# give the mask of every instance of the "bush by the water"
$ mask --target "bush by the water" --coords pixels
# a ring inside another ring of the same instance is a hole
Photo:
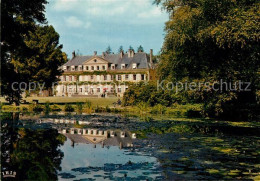
[[[74,107],[73,106],[69,104],[65,104],[65,109],[63,109],[67,112],[73,112],[74,111]]]
[[[55,104],[51,106],[51,110],[55,112],[61,111],[62,109],[57,105]]]
[[[30,104],[29,107],[29,111],[34,112],[40,112],[44,111],[43,105],[42,107],[40,104]]]
[[[82,112],[83,108],[83,104],[78,102],[76,105],[77,110],[78,112]]]

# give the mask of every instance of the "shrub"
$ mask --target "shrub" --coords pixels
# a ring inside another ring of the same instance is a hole
[[[50,104],[51,103],[47,102],[44,104],[44,109],[46,113],[47,111],[47,113],[51,111]]]
[[[69,104],[65,104],[65,111],[68,112],[73,112],[74,110],[73,106]]]
[[[78,112],[82,112],[83,108],[83,104],[81,103],[77,103],[76,106]]]
[[[146,112],[148,108],[149,104],[148,106],[148,103],[144,102],[141,102],[137,104],[138,110],[140,112]]]
[[[188,109],[185,115],[190,118],[198,118],[202,117],[201,112],[197,110],[192,109]]]
[[[164,114],[166,111],[166,107],[160,104],[155,105],[157,106],[152,107],[151,113],[156,114]]]
[[[32,107],[32,111],[35,112],[42,112],[44,110],[43,107],[38,104],[34,104]]]
[[[22,107],[22,112],[28,112],[28,108],[26,107]]]
[[[55,105],[51,106],[51,110],[55,112],[57,111],[61,111],[62,110],[58,105],[54,104]]]
[[[111,110],[108,105],[107,105],[105,109],[107,113],[108,112],[111,112]]]

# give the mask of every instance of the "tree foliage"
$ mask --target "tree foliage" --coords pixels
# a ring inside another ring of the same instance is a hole
[[[157,90],[157,87],[156,82],[151,82],[147,83],[139,82],[141,83],[131,85],[124,94],[123,101],[123,105],[126,106],[133,105],[137,105],[140,103],[144,102],[148,104],[150,106],[154,106],[158,104],[160,104],[166,106],[170,106],[174,103],[180,101],[173,92],[174,91],[162,90]]]
[[[108,54],[111,54],[112,53],[112,49],[111,49],[110,45],[109,45],[106,50],[107,55]]]
[[[124,52],[123,47],[122,45],[121,45],[118,50],[118,53],[122,52],[123,50]]]
[[[57,50],[53,51],[49,50],[54,47],[57,41],[57,35],[50,27],[45,29],[51,35],[43,35],[43,31],[39,26],[43,24],[46,24],[45,11],[46,0],[36,0],[32,1],[22,0],[9,0],[1,2],[1,19],[2,17],[1,26],[1,95],[6,97],[9,102],[19,104],[21,97],[21,90],[15,90],[11,87],[13,82],[23,82],[28,80],[33,81],[38,81],[40,76],[50,75],[50,79],[56,76],[54,74],[58,75],[56,70],[50,70],[53,68],[57,68],[57,64],[60,64],[60,59],[58,53],[61,47],[57,46]],[[43,49],[50,49],[44,53],[50,53],[49,55],[42,53]],[[53,64],[50,64],[50,58],[53,58]],[[40,31],[44,37],[39,37]],[[48,45],[48,38],[53,39],[53,41],[49,41]],[[48,58],[47,63],[42,61]],[[42,46],[51,46],[49,47],[39,47]],[[31,74],[28,70],[32,70]],[[28,39],[32,37],[32,40]],[[36,71],[40,71],[37,74]]]
[[[24,43],[25,43],[28,53],[26,57],[17,56],[17,55],[13,56],[11,62],[14,66],[15,70],[22,76],[21,78],[27,82],[33,82],[44,83],[45,88],[51,88],[53,82],[58,80],[56,76],[61,74],[61,70],[57,69],[66,61],[66,54],[62,52],[62,45],[59,44],[59,35],[52,26],[46,26],[36,26],[35,32],[29,32],[29,35],[25,37]]]
[[[140,45],[141,46],[137,47],[137,52],[144,52],[144,50],[142,46]]]
[[[241,115],[241,118],[249,118],[250,114],[259,113],[259,102],[256,98],[259,94],[260,80],[259,76],[260,68],[259,56],[260,18],[260,1],[252,0],[178,0],[155,0],[154,3],[163,7],[170,15],[165,27],[166,34],[160,58],[161,60],[158,69],[159,74],[161,80],[166,79],[172,81],[182,81],[187,79],[190,81],[217,81],[222,80],[233,83],[240,80],[244,82],[251,82],[251,91],[198,91],[191,93],[196,94],[204,105],[204,112],[211,116],[229,117],[230,118]]]
[[[259,89],[259,76],[260,64],[259,60],[260,14],[260,6],[259,1],[253,0],[233,0],[235,1],[224,0],[156,0],[155,4],[162,4],[163,8],[169,12],[170,18],[165,27],[166,34],[164,44],[161,52],[160,63],[158,69],[160,73],[160,79],[167,79],[171,81],[180,81],[187,78],[191,81],[198,79],[202,79],[218,81],[222,79],[228,82],[234,82],[240,80],[244,82],[251,82],[251,91],[247,92],[232,91],[216,92],[200,92],[206,111],[210,109],[211,115],[226,116],[229,112],[231,116],[245,109],[249,110],[251,105],[257,105],[256,93]]]

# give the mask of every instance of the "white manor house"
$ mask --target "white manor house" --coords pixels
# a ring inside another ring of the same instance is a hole
[[[94,97],[101,97],[116,96],[121,97],[128,88],[129,84],[144,81],[148,81],[154,79],[153,62],[152,60],[153,56],[153,49],[150,50],[150,54],[146,54],[145,52],[139,52],[135,53],[134,50],[129,50],[125,54],[122,50],[119,54],[108,54],[103,52],[102,55],[97,55],[97,52],[95,50],[93,55],[83,56],[75,55],[75,52],[72,53],[72,59],[70,60],[61,67],[63,70],[63,74],[59,77],[60,81],[56,88],[56,96],[71,96]]]

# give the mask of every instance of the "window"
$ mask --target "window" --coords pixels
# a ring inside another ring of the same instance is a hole
[[[63,70],[67,70],[67,66],[63,66]]]
[[[135,63],[133,63],[132,66],[133,69],[136,69],[137,68],[137,64]]]
[[[133,78],[133,80],[136,80],[136,75],[134,73]]]
[[[97,92],[100,92],[100,88],[97,88]]]
[[[71,68],[71,71],[74,71],[75,69],[75,67],[73,65]]]
[[[121,69],[125,69],[125,64],[121,64]]]
[[[105,66],[102,66],[102,69],[105,70],[106,69]]]
[[[125,80],[128,80],[129,76],[130,75],[125,75]]]
[[[113,75],[111,75],[111,80],[113,80]]]
[[[65,75],[63,80],[66,81],[66,77]]]
[[[94,61],[95,62],[97,62],[96,58]]]
[[[114,70],[115,68],[115,66],[111,66],[111,69]]]
[[[82,66],[79,66],[79,71],[82,71]]]
[[[83,92],[83,90],[84,89],[80,88],[80,92]]]
[[[144,80],[144,76],[145,77],[143,73],[141,76],[141,80]]]
[[[72,81],[72,76],[69,76],[69,81]]]
[[[107,80],[107,75],[104,75],[104,80]]]
[[[92,76],[91,74],[91,80],[95,79],[94,78],[93,74]]]
[[[97,66],[97,70],[99,70],[99,66]]]
[[[121,92],[121,88],[119,86],[118,91],[119,92]]]
[[[94,66],[91,66],[91,70],[94,70]]]
[[[90,67],[86,66],[86,70],[89,70],[89,68]]]
[[[110,91],[112,94],[114,92],[114,88],[111,88]]]
[[[121,80],[121,75],[118,75],[118,80]]]

